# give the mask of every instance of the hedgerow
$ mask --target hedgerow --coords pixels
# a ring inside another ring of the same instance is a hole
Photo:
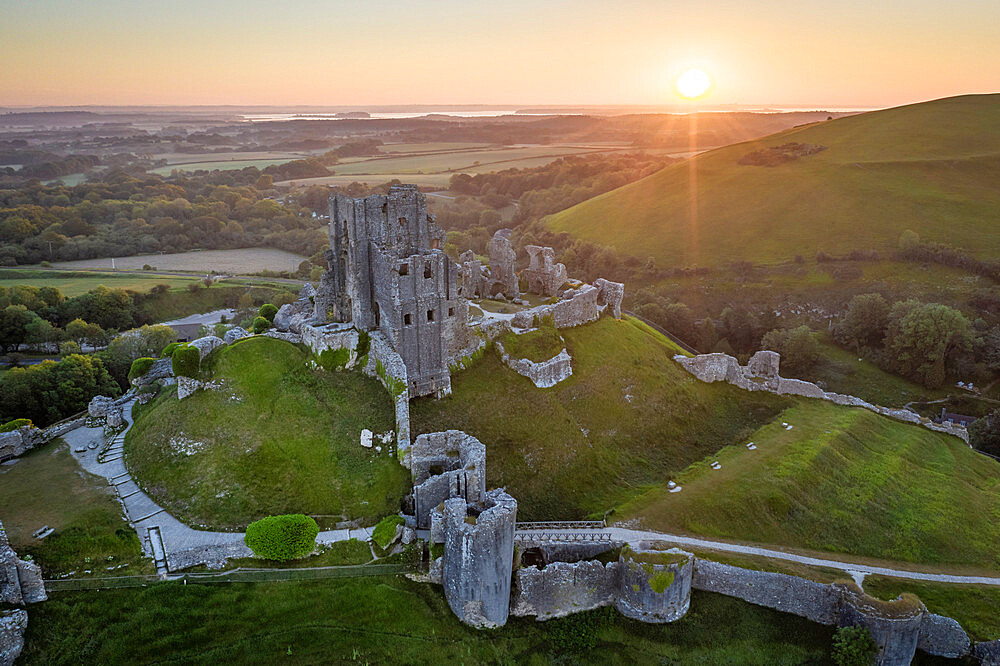
[[[288,514],[284,515],[266,517],[252,523],[247,527],[244,542],[257,556],[270,560],[285,561],[305,557],[314,550],[319,528],[314,518],[301,514]]]

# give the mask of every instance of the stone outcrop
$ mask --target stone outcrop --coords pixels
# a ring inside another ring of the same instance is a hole
[[[22,608],[0,612],[0,666],[12,666],[20,655],[23,649],[24,637],[28,622],[28,615]]]
[[[758,351],[753,355],[747,367],[740,366],[736,358],[722,353],[703,354],[690,357],[682,355],[675,355],[673,359],[698,379],[708,383],[724,381],[745,390],[768,392],[827,400],[836,404],[863,408],[891,418],[955,436],[968,443],[969,437],[966,428],[951,423],[937,424],[907,409],[890,408],[874,405],[857,397],[825,391],[816,384],[802,380],[782,378],[779,373],[780,356],[774,351]]]
[[[417,528],[429,528],[431,521],[431,510],[450,498],[460,498],[468,503],[481,504],[485,498],[485,468],[486,452],[485,447],[478,439],[458,430],[421,434],[415,439],[410,450],[410,466],[413,483],[413,493]]]
[[[591,560],[572,563],[554,562],[542,568],[536,566],[524,567],[516,570],[511,602],[511,614],[515,616],[535,616],[539,620],[547,620],[614,604],[619,594],[620,562],[604,564],[598,561]]]
[[[302,288],[297,299],[293,303],[281,305],[272,322],[275,328],[280,331],[290,331],[296,333],[301,332],[301,328],[313,320],[315,309],[314,301],[317,293],[316,289],[307,282]]]
[[[598,295],[597,304],[600,306],[610,310],[612,315],[616,319],[621,319],[621,306],[624,296],[624,284],[607,280],[603,278],[599,278],[594,282],[594,286],[598,289]]]
[[[190,396],[204,385],[202,381],[200,380],[187,377],[177,377],[177,396],[178,400],[182,400]]]
[[[47,597],[40,568],[36,564],[19,559],[14,551],[10,546],[3,526],[0,523],[0,604],[20,605],[45,601]]]
[[[537,388],[548,388],[554,386],[572,375],[572,358],[565,348],[557,355],[545,361],[537,362],[526,359],[513,359],[498,339],[495,343],[501,359],[508,367],[531,380]]]
[[[228,345],[251,335],[246,329],[238,326],[234,326],[226,331],[223,337],[224,343]]]
[[[115,401],[114,399],[108,396],[99,395],[92,398],[88,406],[88,413],[91,418],[98,419],[105,418],[108,412],[112,407]]]
[[[55,436],[47,437],[46,431],[42,431],[33,425],[26,425],[14,430],[0,434],[0,461],[20,456],[29,450]]]
[[[564,264],[555,262],[555,256],[553,248],[533,245],[526,245],[525,249],[529,256],[529,266],[522,272],[527,284],[527,292],[548,296],[555,296],[568,278],[567,270]]]
[[[1000,666],[1000,640],[993,640],[976,643],[972,651],[973,656],[980,660],[982,666]]]
[[[172,359],[169,357],[155,360],[146,374],[135,378],[131,381],[132,386],[139,387],[151,384],[159,380],[173,377]]]
[[[513,233],[511,229],[503,229],[496,231],[487,246],[490,262],[490,272],[485,295],[490,298],[502,296],[509,300],[519,298],[520,294],[518,284],[518,279],[515,268],[516,254],[511,241],[511,237]]]
[[[675,548],[664,550],[649,548],[635,551],[626,546],[620,556],[620,580],[615,606],[617,610],[627,617],[651,623],[668,623],[683,617],[690,605],[693,567],[693,555]]]
[[[203,360],[211,352],[220,347],[225,345],[223,339],[213,335],[207,336],[191,341],[188,345],[195,347],[199,350],[200,359]]]
[[[466,624],[479,628],[494,628],[505,624],[509,614],[515,526],[517,509],[517,501],[500,488],[488,492],[482,504],[470,504],[460,498],[445,500],[443,510],[444,548],[442,578],[446,599],[453,612]]]

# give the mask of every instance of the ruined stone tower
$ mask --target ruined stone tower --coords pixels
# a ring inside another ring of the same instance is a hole
[[[450,394],[449,357],[460,346],[468,311],[467,301],[459,297],[457,287],[458,268],[443,252],[445,233],[427,213],[425,196],[413,185],[392,186],[387,195],[373,195],[359,199],[334,194],[330,200],[330,236],[329,269],[323,278],[315,303],[315,320],[350,322],[360,331],[381,331],[403,360],[407,371],[409,396]]]

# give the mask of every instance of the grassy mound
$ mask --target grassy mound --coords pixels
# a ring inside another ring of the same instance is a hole
[[[619,510],[615,519],[639,518],[644,526],[670,532],[680,532],[925,564],[957,565],[996,570],[1000,565],[1000,464],[974,452],[957,438],[897,422],[860,409],[841,407],[819,401],[804,401],[752,435],[757,451],[738,444],[691,466],[675,479],[684,489],[672,495],[662,485]],[[720,460],[721,470],[710,469],[709,461]],[[793,428],[787,431],[779,422],[788,422]]]
[[[536,362],[543,362],[548,360],[560,353],[565,346],[562,338],[554,327],[546,326],[519,335],[512,332],[505,334],[501,340],[503,347],[513,359],[526,359]]]
[[[573,360],[573,375],[553,388],[540,389],[502,364],[495,353],[488,353],[472,367],[452,376],[453,395],[442,400],[420,399],[411,403],[411,419],[414,435],[456,427],[481,439],[487,447],[489,487],[505,486],[519,501],[518,515],[524,519],[568,519],[590,515],[600,516],[607,510],[641,492],[643,485],[665,482],[671,474],[750,433],[792,404],[791,400],[764,393],[747,393],[725,384],[706,384],[695,379],[671,359],[681,351],[663,336],[635,320],[603,318],[595,323],[561,331]]]
[[[654,663],[787,665],[824,662],[833,629],[727,597],[699,591],[692,592],[692,611],[675,623],[657,625],[631,620],[608,608],[546,622],[512,617],[505,627],[487,632],[468,629],[450,612],[440,587],[410,581],[400,576],[297,582],[214,585],[165,583],[143,588],[54,594],[48,602],[33,607],[22,661],[57,665],[85,663],[122,664],[161,662],[165,654],[178,664],[269,664],[370,663],[443,664],[447,663],[614,664]]]
[[[714,265],[736,260],[775,261],[818,252],[843,253],[855,249],[894,250],[902,230],[912,229],[923,239],[961,247],[983,257],[1000,257],[1000,188],[1000,94],[962,96],[852,116],[789,130],[760,140],[725,147],[668,167],[647,178],[589,200],[548,218],[548,227],[640,257],[652,256],[662,265]],[[747,154],[791,142],[822,146],[827,149],[772,167],[739,164]]]
[[[223,348],[205,360],[222,389],[198,392],[178,403],[174,391],[167,391],[147,406],[135,409],[136,423],[125,438],[126,463],[137,480],[162,506],[191,525],[238,529],[263,516],[298,512],[314,516],[323,528],[345,518],[372,519],[398,510],[400,497],[408,491],[409,474],[390,455],[377,455],[359,445],[361,431],[364,427],[380,433],[394,428],[394,413],[390,397],[375,380],[356,373],[315,371],[307,368],[308,353],[293,344],[260,336]]]

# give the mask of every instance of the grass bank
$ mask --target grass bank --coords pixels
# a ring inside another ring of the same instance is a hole
[[[391,456],[360,447],[360,433],[365,427],[379,433],[394,429],[394,414],[390,397],[376,380],[351,372],[328,372],[306,368],[309,355],[295,344],[259,336],[221,349],[206,361],[222,390],[200,391],[178,403],[175,391],[167,391],[139,412],[125,442],[126,462],[134,476],[156,501],[190,525],[239,530],[252,521],[269,514],[304,513],[316,516],[321,525],[330,525],[342,519],[372,519],[398,511],[400,498],[408,491],[409,475]]]
[[[601,514],[636,495],[651,484],[661,483],[693,462],[748,435],[792,403],[789,399],[763,393],[748,393],[723,384],[711,385],[698,381],[671,359],[680,349],[638,320],[603,318],[595,323],[561,331],[573,360],[573,375],[553,388],[540,389],[502,364],[495,353],[488,353],[472,367],[452,376],[452,396],[441,400],[419,399],[410,404],[414,434],[456,428],[478,437],[487,447],[487,479],[490,487],[504,486],[519,500],[519,516],[528,519],[566,519]]]
[[[891,600],[904,593],[911,593],[920,598],[930,612],[954,618],[958,621],[974,641],[983,641],[1000,639],[1000,588],[969,585],[951,585],[917,582],[878,576],[867,576],[864,582],[864,588],[866,592],[881,599]]]

